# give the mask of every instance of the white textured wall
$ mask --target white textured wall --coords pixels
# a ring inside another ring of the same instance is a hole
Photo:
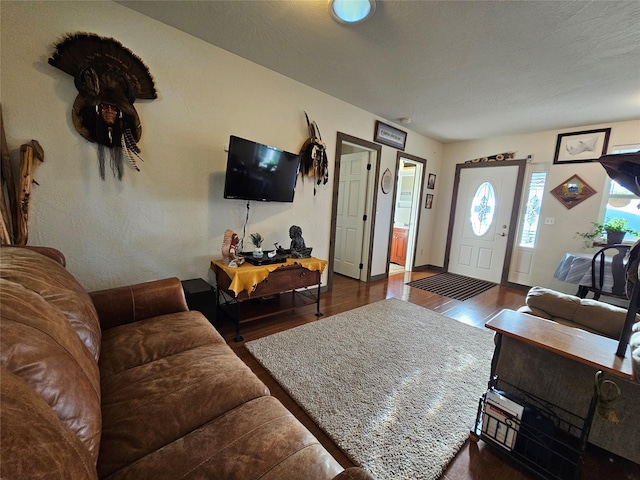
[[[331,181],[314,196],[311,182],[299,182],[294,204],[269,204],[252,202],[248,232],[260,231],[270,244],[277,241],[288,245],[288,227],[294,223],[301,226],[306,240],[318,257],[328,257],[335,138],[338,131],[372,141],[375,119],[373,115],[111,2],[4,2],[0,4],[1,28],[1,63],[0,94],[7,138],[15,163],[21,143],[37,138],[45,150],[46,160],[36,171],[32,202],[29,244],[55,246],[66,254],[70,271],[90,290],[175,275],[181,278],[207,277],[210,258],[218,256],[224,230],[229,227],[241,233],[246,211],[244,201],[222,199],[226,154],[223,149],[231,134],[297,152],[306,136],[303,110],[317,121],[329,151]],[[135,103],[144,128],[141,144],[145,160],[139,173],[128,169],[121,183],[110,177],[102,183],[97,172],[96,147],[77,134],[70,121],[70,108],[77,93],[71,77],[46,63],[55,43],[67,32],[86,31],[116,38],[146,61],[156,81],[159,99]],[[610,145],[640,143],[640,120],[442,145],[409,130],[405,152],[428,159],[424,175],[437,174],[436,189],[422,192],[434,194],[433,210],[423,209],[415,264],[442,265],[455,164],[472,158],[513,150],[522,158],[533,153],[536,162],[552,162],[558,133],[612,126]],[[598,213],[606,173],[599,165],[549,166],[548,191],[576,172],[600,193],[568,211],[550,195],[544,201],[542,215],[556,217],[555,226],[542,226],[532,279],[534,284],[553,285],[552,273],[563,252],[581,247],[573,232],[586,231]],[[383,195],[377,181],[378,194],[372,275],[385,272],[392,195]],[[384,146],[380,171],[395,168],[396,149]]]
[[[33,188],[29,244],[54,246],[66,254],[69,269],[89,291],[173,275],[183,278],[207,277],[210,258],[219,256],[223,232],[229,227],[241,234],[246,211],[245,201],[222,199],[226,154],[223,149],[231,134],[297,152],[306,137],[304,110],[318,123],[328,148],[332,175],[337,131],[372,141],[375,116],[111,2],[57,2],[2,1],[1,6],[1,66],[0,91],[6,134],[13,161],[17,163],[19,146],[33,138],[41,142],[46,158],[34,175],[39,184]],[[141,173],[127,169],[122,183],[109,176],[103,183],[98,176],[96,148],[74,130],[69,113],[77,92],[70,76],[46,63],[55,43],[65,34],[79,30],[116,38],[145,61],[156,81],[159,99],[135,103],[143,125]],[[305,238],[317,257],[328,257],[332,180],[314,196],[311,182],[299,182],[294,204],[269,204],[252,202],[247,233],[260,231],[268,242],[288,243],[288,226],[300,224]],[[383,195],[379,189],[372,270],[373,275],[384,273],[392,195]],[[443,145],[409,131],[406,152],[428,159],[427,172],[439,173]],[[434,210],[423,211],[420,242],[425,253],[417,258],[417,264],[427,264]],[[395,149],[384,147],[380,172],[395,168]]]

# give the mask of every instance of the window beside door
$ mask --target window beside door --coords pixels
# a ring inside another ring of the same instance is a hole
[[[527,199],[520,227],[519,247],[528,248],[535,248],[536,244],[536,240],[539,228],[540,214],[546,181],[547,175],[547,171],[533,171],[530,177],[527,192]]]
[[[640,231],[640,198],[614,180],[609,179],[608,188],[603,200],[605,202],[603,217],[599,221],[603,224],[607,219],[616,218],[622,218],[627,220],[626,226],[631,229],[636,231]],[[611,153],[615,154],[630,153],[640,151],[640,144],[635,145],[614,146]],[[625,241],[635,242],[639,238],[630,234],[626,234]]]

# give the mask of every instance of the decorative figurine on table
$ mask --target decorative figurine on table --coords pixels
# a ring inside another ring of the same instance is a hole
[[[305,242],[302,236],[302,232],[301,227],[296,225],[292,225],[289,230],[289,235],[291,239],[290,252],[292,258],[308,258],[311,256],[311,252],[312,248],[306,247]]]
[[[239,256],[237,246],[239,242],[238,235],[230,229],[227,229],[224,234],[223,241],[222,250],[223,260],[223,264],[230,267],[236,267],[240,265],[244,262],[243,258]]]

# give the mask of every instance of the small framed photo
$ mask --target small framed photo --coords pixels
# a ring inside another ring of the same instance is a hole
[[[433,194],[427,194],[426,197],[425,205],[425,209],[432,209],[433,199]]]
[[[376,121],[375,125],[374,140],[375,142],[390,146],[398,149],[404,151],[406,143],[407,133],[403,131],[382,122]]]
[[[436,175],[430,173],[428,176],[427,188],[430,189],[434,189],[435,187]]]
[[[558,136],[553,164],[585,163],[594,161],[606,154],[608,145],[611,128],[602,129],[560,134]]]

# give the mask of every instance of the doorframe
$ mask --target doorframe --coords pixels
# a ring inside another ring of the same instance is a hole
[[[460,178],[462,169],[517,166],[518,170],[513,204],[511,212],[507,239],[507,243],[500,284],[505,285],[509,284],[508,279],[510,266],[514,247],[515,236],[518,229],[518,221],[527,160],[525,159],[497,162],[489,162],[457,164],[455,174],[451,208],[450,212],[443,268],[445,272],[449,272],[450,250],[452,241]]]
[[[421,177],[414,180],[416,182],[420,181],[420,200],[417,207],[417,214],[414,239],[412,261],[409,269],[413,271],[415,267],[415,263],[418,240],[418,235],[420,228],[422,198],[425,194],[424,183],[427,161],[427,159],[399,151],[396,156],[395,179],[394,183],[392,206],[389,229],[388,249],[385,276],[389,277],[389,266],[392,248],[394,222],[397,197],[397,189],[401,160],[406,159],[422,164]]]
[[[372,171],[374,178],[372,191],[367,193],[367,205],[371,205],[370,212],[368,218],[369,242],[366,254],[368,256],[367,267],[365,274],[365,282],[369,282],[371,278],[371,266],[373,255],[374,232],[375,222],[375,213],[377,205],[378,183],[381,159],[382,145],[367,141],[341,132],[337,132],[336,149],[335,154],[331,222],[329,245],[329,252],[327,270],[327,290],[332,290],[334,270],[333,265],[335,258],[335,238],[337,222],[337,214],[340,173],[340,161],[342,154],[342,146],[344,142],[350,143],[361,147],[375,154],[375,165],[372,166]]]

